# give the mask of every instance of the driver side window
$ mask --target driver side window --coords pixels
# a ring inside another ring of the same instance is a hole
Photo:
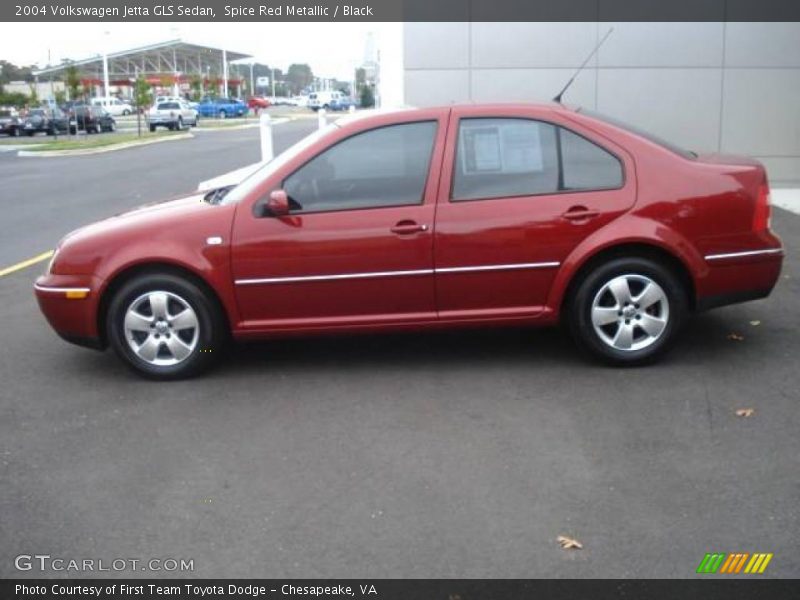
[[[329,148],[298,169],[284,181],[283,187],[288,195],[293,214],[422,204],[437,125],[434,121],[387,126],[360,133],[344,140]]]

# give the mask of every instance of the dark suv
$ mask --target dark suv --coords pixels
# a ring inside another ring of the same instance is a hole
[[[22,124],[22,132],[29,136],[32,136],[39,132],[43,132],[49,135],[54,135],[57,133],[75,132],[76,124],[74,118],[70,118],[65,112],[60,109],[38,108],[29,111]]]
[[[21,122],[15,111],[4,109],[0,109],[0,133],[3,133],[13,137],[19,136],[20,130]]]
[[[73,108],[69,113],[75,118],[77,130],[84,130],[88,133],[111,132],[116,131],[116,123],[112,116],[100,107],[85,105],[80,105]]]

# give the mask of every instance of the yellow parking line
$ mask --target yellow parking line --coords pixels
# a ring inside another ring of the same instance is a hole
[[[49,259],[53,255],[54,251],[50,250],[43,253],[5,268],[0,269],[0,277],[2,277]]]

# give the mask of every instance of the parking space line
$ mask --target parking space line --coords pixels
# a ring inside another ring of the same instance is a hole
[[[0,269],[0,277],[8,275],[49,259],[53,255],[54,251],[50,250],[40,254],[31,258],[27,259],[5,268]]]

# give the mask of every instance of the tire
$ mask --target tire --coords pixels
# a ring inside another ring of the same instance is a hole
[[[20,136],[20,132],[19,128],[15,127],[13,127],[10,133],[11,137],[18,137]]]
[[[28,136],[29,137],[33,137],[35,135],[35,131],[28,131],[26,132]]]
[[[109,132],[115,132],[116,130],[116,123],[113,121],[108,125],[107,130]]]
[[[225,110],[220,110],[218,114],[219,118],[221,119],[225,119],[227,116],[227,114]]]
[[[154,125],[150,125],[149,128],[150,132],[155,132],[156,130],[156,126]]]
[[[227,337],[224,321],[217,304],[204,290],[191,281],[177,275],[162,273],[142,274],[126,283],[111,298],[106,318],[106,327],[109,343],[120,358],[137,373],[151,379],[170,380],[192,377],[208,369],[221,354]],[[157,319],[160,315],[169,319]]]
[[[182,131],[184,128],[183,120],[182,117],[179,117],[179,118],[176,125],[176,130],[178,131]]]
[[[679,277],[670,269],[651,259],[631,257],[613,259],[600,265],[583,277],[567,305],[569,329],[578,346],[596,358],[615,366],[634,366],[652,362],[670,348],[688,313],[687,290]]]
[[[125,116],[127,116],[131,114],[132,113],[128,110],[126,109],[122,111],[122,115]]]

